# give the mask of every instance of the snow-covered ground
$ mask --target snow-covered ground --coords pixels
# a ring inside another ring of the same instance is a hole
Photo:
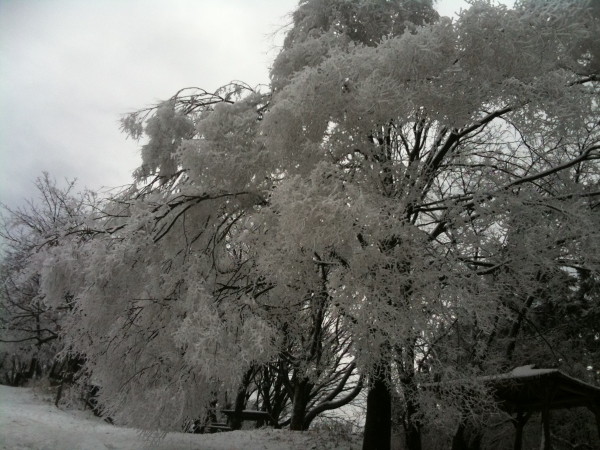
[[[241,431],[204,435],[196,435],[180,433],[171,433],[158,442],[142,441],[135,429],[113,426],[92,415],[90,411],[64,410],[56,408],[52,403],[52,399],[33,389],[0,386],[0,450],[132,450],[136,449],[169,450],[318,450],[358,450],[360,447],[358,438],[351,441],[346,437],[318,432],[293,433],[286,430],[263,429],[259,430]]]

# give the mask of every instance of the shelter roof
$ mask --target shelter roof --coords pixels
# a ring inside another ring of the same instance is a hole
[[[451,386],[466,385],[465,387],[474,382],[482,382],[492,390],[500,408],[510,414],[519,411],[528,412],[538,412],[545,408],[550,410],[577,407],[587,407],[595,411],[600,411],[600,387],[585,382],[567,375],[556,369],[536,369],[534,364],[515,368],[510,372],[503,374],[483,376],[470,380],[454,380],[446,382],[430,383],[424,384],[420,387],[427,389],[444,389]]]
[[[551,410],[576,407],[590,407],[595,409],[600,408],[600,387],[595,386],[578,379],[569,376],[556,369],[536,369],[532,365],[517,368],[506,374],[482,377],[483,381],[493,389],[500,408],[508,412],[513,412],[519,409],[532,412],[540,411],[545,407]]]

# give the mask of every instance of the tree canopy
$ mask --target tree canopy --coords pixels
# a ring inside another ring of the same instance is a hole
[[[45,250],[42,287],[48,305],[73,298],[74,310],[64,327],[64,341],[70,351],[86,356],[86,369],[100,388],[109,415],[144,429],[179,429],[218,401],[223,405],[238,395],[272,410],[277,382],[285,393],[278,415],[294,429],[306,429],[315,415],[354,400],[364,384],[368,389],[364,450],[389,448],[393,402],[409,449],[422,449],[427,439],[451,439],[458,424],[482,440],[484,413],[494,409],[475,377],[533,361],[597,382],[598,318],[600,126],[598,106],[600,82],[600,20],[590,2],[523,0],[511,9],[476,0],[455,22],[437,15],[430,0],[304,0],[299,3],[282,49],[273,64],[267,92],[237,82],[212,93],[199,89],[184,89],[163,103],[124,117],[123,129],[135,138],[143,138],[142,161],[132,186],[89,215],[84,240],[73,237]],[[433,400],[422,383],[470,379],[471,389],[458,389],[446,398]],[[253,379],[257,390],[247,390]]]

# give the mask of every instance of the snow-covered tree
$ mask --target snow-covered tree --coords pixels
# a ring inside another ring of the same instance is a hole
[[[518,2],[513,9],[477,1],[455,21],[438,17],[428,1],[308,0],[300,3],[282,50],[272,66],[270,92],[263,93],[236,82],[213,94],[200,90],[185,90],[156,107],[128,116],[122,124],[134,137],[147,136],[135,184],[111,203],[97,220],[98,236],[83,247],[58,247],[46,267],[43,284],[49,299],[73,295],[77,306],[65,333],[74,349],[88,356],[88,368],[100,385],[110,414],[136,425],[169,430],[193,418],[220,393],[236,394],[252,368],[278,369],[290,391],[293,429],[302,429],[311,392],[332,374],[338,377],[349,367],[367,381],[368,389],[364,450],[389,448],[392,398],[400,399],[407,449],[421,449],[426,426],[432,422],[428,394],[418,388],[425,382],[463,379],[496,372],[530,356],[519,343],[525,334],[535,332],[536,317],[556,312],[578,293],[594,304],[596,297],[583,293],[600,272],[598,224],[600,21],[588,2],[532,0]],[[458,389],[454,398],[458,428],[473,427],[473,409]],[[560,364],[546,359],[540,345],[535,351],[540,363]],[[334,407],[339,400],[324,396]]]
[[[287,231],[304,230],[287,236],[292,246],[301,233],[315,251],[328,246],[342,253],[345,263],[339,265],[335,298],[353,331],[358,360],[372,379],[364,448],[386,446],[376,437],[390,435],[387,428],[378,429],[375,424],[388,423],[391,369],[397,369],[406,407],[407,448],[420,448],[422,422],[418,420],[418,387],[420,358],[435,351],[436,334],[424,337],[424,330],[443,330],[440,324],[450,325],[460,311],[470,311],[490,337],[496,332],[495,316],[517,314],[509,339],[516,338],[525,309],[536,301],[545,282],[564,272],[566,258],[597,273],[597,244],[584,244],[589,238],[596,242],[594,200],[597,194],[598,122],[598,21],[581,2],[522,2],[512,10],[476,2],[454,25],[447,20],[395,37],[384,37],[378,45],[330,46],[317,64],[301,66],[276,90],[263,126],[267,149],[289,161],[289,174],[298,169],[297,178],[288,177],[286,185],[296,182],[283,202],[292,205],[295,198],[305,196],[306,209],[290,205]],[[570,205],[551,215],[555,223],[538,222],[564,202]],[[509,279],[514,292],[499,289]],[[322,187],[321,195],[312,194],[312,185]],[[369,419],[379,409],[383,418]],[[491,283],[485,277],[504,277]],[[532,231],[537,224],[544,234]]]
[[[60,245],[72,232],[84,237],[80,232],[89,214],[98,203],[98,197],[92,192],[74,193],[75,181],[68,181],[62,189],[46,172],[34,182],[38,192],[38,198],[28,201],[25,206],[12,209],[3,205],[2,222],[0,233],[2,240],[2,260],[0,266],[0,278],[2,285],[0,296],[0,345],[3,362],[2,373],[8,378],[1,381],[16,385],[26,380],[20,379],[23,375],[31,376],[35,372],[40,372],[42,366],[52,364],[55,356],[61,347],[59,340],[62,319],[70,308],[70,296],[66,295],[52,307],[48,305],[40,288],[40,278],[48,249]]]

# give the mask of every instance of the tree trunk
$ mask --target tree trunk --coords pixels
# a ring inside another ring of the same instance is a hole
[[[255,428],[257,429],[261,428],[265,426],[265,420],[263,419],[257,419],[255,423]],[[262,412],[267,412],[267,409],[265,405],[263,405],[260,410]]]
[[[383,370],[377,370],[375,376],[372,377],[367,398],[367,411],[364,431],[363,450],[390,450],[391,446],[391,409],[392,397],[389,388],[388,377],[389,379],[389,370],[385,370],[385,365]]]
[[[478,429],[479,430],[475,430],[475,432],[471,439],[470,444],[470,450],[481,450],[481,445],[483,438],[483,433],[482,431]]]
[[[467,419],[462,419],[452,440],[452,450],[481,450],[481,443],[483,436],[483,434],[479,428],[475,426]]]
[[[414,384],[414,374],[407,379],[403,380],[404,390],[406,401],[405,438],[407,450],[422,450],[421,433],[421,426],[415,419],[418,412],[417,388]]]
[[[515,439],[514,443],[513,450],[522,450],[523,430],[524,426],[520,425],[517,425],[516,428]]]
[[[237,430],[241,429],[243,421],[242,422],[241,416],[246,404],[246,394],[248,386],[250,382],[251,377],[253,373],[253,368],[250,368],[244,375],[242,382],[238,391],[236,395],[234,406],[234,413],[230,420],[230,426],[233,430]]]
[[[243,411],[245,406],[245,402],[246,390],[239,390],[236,396],[235,400],[234,409],[234,413],[231,417],[230,426],[232,430],[240,430],[242,426],[243,421],[241,417]]]
[[[600,439],[600,408],[598,408],[594,411],[596,421],[597,431],[599,439]]]
[[[466,450],[465,433],[465,425],[463,421],[461,421],[458,426],[457,430],[453,437],[451,450]]]
[[[600,438],[600,404],[596,405],[595,403],[591,403],[588,405],[588,409],[594,414],[596,422],[596,426],[597,430],[598,438]]]
[[[304,422],[309,396],[312,386],[306,378],[301,381],[297,381],[294,385],[294,392],[292,414],[290,424],[290,430],[297,431],[304,431]]]
[[[57,394],[55,400],[55,406],[58,407],[59,405],[60,400],[62,396],[62,392],[64,385],[64,379],[63,379],[60,384],[57,390]]]
[[[32,357],[27,375],[27,379],[30,379],[34,377],[34,375],[37,375],[39,371],[38,368],[38,361],[36,357]]]
[[[56,375],[56,371],[58,364],[58,360],[56,359],[55,358],[48,374],[48,379],[52,380]]]

